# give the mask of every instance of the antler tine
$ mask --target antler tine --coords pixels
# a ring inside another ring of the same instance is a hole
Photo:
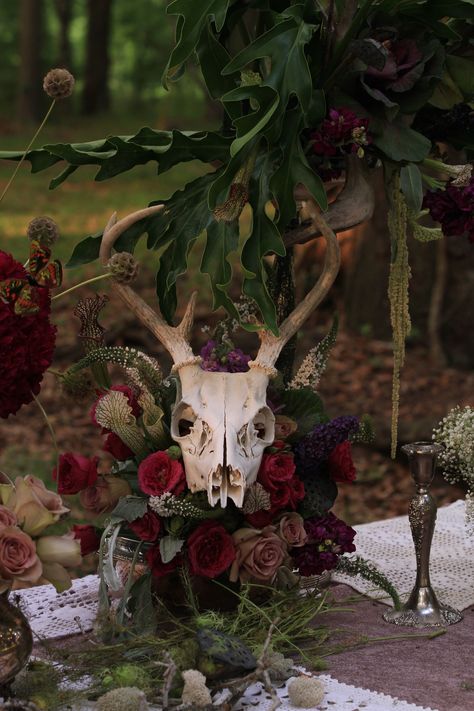
[[[365,168],[362,160],[356,156],[348,156],[347,161],[345,185],[335,201],[330,204],[325,216],[326,224],[336,233],[341,232],[361,224],[372,217],[375,204],[374,193],[371,185],[368,180]],[[323,234],[321,230],[315,223],[311,223],[286,232],[284,236],[284,242],[286,247],[296,244],[303,244]],[[306,199],[307,191],[303,190],[296,190],[295,199]]]
[[[185,314],[180,324],[176,327],[168,325],[159,313],[155,312],[134,290],[124,284],[112,279],[114,289],[125,303],[135,315],[157,338],[162,343],[172,356],[175,370],[186,363],[194,361],[195,357],[189,342],[190,334],[193,322],[196,292],[193,293],[187,306]],[[143,209],[130,214],[117,222],[116,212],[111,216],[104,230],[99,255],[102,265],[107,267],[112,253],[112,249],[119,236],[132,225],[141,219],[159,213],[165,206],[161,204]]]
[[[283,322],[280,327],[278,337],[264,330],[259,332],[261,343],[256,359],[250,363],[251,367],[260,368],[272,373],[276,362],[283,347],[300,328],[312,312],[319,304],[332,286],[340,268],[340,250],[337,238],[334,232],[329,226],[326,220],[318,211],[317,205],[312,198],[304,202],[303,208],[311,219],[313,229],[318,229],[326,240],[326,255],[323,270],[318,280],[306,296]]]

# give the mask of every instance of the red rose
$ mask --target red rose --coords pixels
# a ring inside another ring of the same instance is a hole
[[[141,517],[128,524],[129,528],[143,541],[151,542],[156,541],[161,531],[162,526],[160,518],[152,512],[148,511]]]
[[[197,527],[187,540],[188,554],[191,572],[195,575],[210,578],[214,578],[225,571],[235,559],[235,547],[232,537],[221,524],[210,521],[206,521]]]
[[[171,459],[165,451],[160,451],[152,454],[145,458],[140,464],[138,470],[138,482],[142,492],[150,495],[159,496],[166,492],[171,492],[176,495],[180,494],[184,491],[186,484],[184,469],[181,463],[175,459]]]
[[[90,525],[74,525],[72,528],[75,539],[80,541],[81,551],[81,555],[84,556],[99,550],[100,544],[100,537],[94,527]]]
[[[333,480],[337,482],[354,482],[356,478],[356,470],[352,459],[351,442],[348,439],[335,447],[328,459],[329,471]]]
[[[274,522],[276,516],[280,511],[289,509],[295,510],[298,504],[305,496],[304,484],[297,476],[293,476],[289,482],[283,482],[280,486],[268,490],[270,494],[271,508],[266,511],[262,510],[255,513],[246,515],[246,520],[253,526],[257,528],[262,528]]]
[[[179,554],[176,556],[169,562],[165,564],[162,560],[159,546],[158,545],[146,551],[146,556],[147,562],[151,570],[153,576],[159,578],[167,575],[175,570],[180,564],[182,560],[182,556]]]
[[[55,345],[56,327],[50,323],[50,293],[48,288],[36,289],[38,312],[31,314],[19,315],[15,313],[13,303],[6,302],[0,297],[0,352],[1,374],[0,397],[0,418],[7,418],[10,414],[14,414],[25,404],[30,403],[39,392],[43,374],[51,365]],[[0,282],[10,279],[26,279],[27,274],[22,265],[5,252],[0,251]]]
[[[245,518],[250,523],[252,527],[260,529],[273,523],[277,514],[279,510],[278,508],[274,509],[258,511],[252,514],[247,514]]]
[[[121,440],[119,436],[112,432],[106,436],[103,446],[103,450],[111,454],[113,458],[119,461],[124,461],[134,457],[134,452]]]
[[[98,475],[97,471],[98,457],[94,457],[90,459],[79,454],[68,452],[60,455],[59,460],[59,468],[54,468],[53,473],[53,477],[57,482],[57,489],[59,494],[64,495],[69,495],[76,494],[95,483]]]
[[[269,491],[279,487],[282,483],[289,482],[293,478],[296,468],[292,454],[281,452],[270,454],[264,454],[262,460],[258,476],[258,481]]]
[[[111,387],[109,390],[121,392],[125,395],[131,408],[134,417],[139,417],[142,411],[137,399],[132,389],[126,385],[117,385]],[[96,409],[100,399],[106,395],[108,391],[96,391],[100,392],[99,399],[91,406],[90,415],[92,421],[96,426],[100,426],[96,419]],[[103,433],[111,432],[105,428],[102,428]]]

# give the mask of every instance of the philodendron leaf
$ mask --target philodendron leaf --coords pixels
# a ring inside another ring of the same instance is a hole
[[[230,0],[183,0],[174,0],[167,7],[168,14],[179,15],[176,32],[176,44],[169,58],[163,77],[163,83],[167,87],[167,79],[172,77],[182,66],[194,51],[199,41],[201,34],[209,19],[215,22],[217,31],[220,32],[224,24]]]
[[[238,319],[238,314],[232,301],[227,294],[227,290],[230,284],[232,276],[232,269],[228,259],[229,255],[238,249],[239,235],[239,225],[237,220],[230,223],[223,221],[217,223],[214,219],[207,228],[207,240],[201,263],[201,272],[209,274],[213,293],[213,308],[222,307]]]
[[[234,124],[237,131],[237,137],[233,142],[231,146],[230,152],[232,156],[236,155],[244,146],[267,127],[279,105],[280,98],[276,90],[268,86],[258,85],[252,86],[244,86],[237,88],[223,96],[222,100],[226,106],[235,102],[249,101],[253,99],[256,107],[254,111],[234,119]]]
[[[164,564],[171,562],[182,549],[185,542],[185,539],[180,539],[172,535],[169,535],[161,537],[159,545],[161,558]]]

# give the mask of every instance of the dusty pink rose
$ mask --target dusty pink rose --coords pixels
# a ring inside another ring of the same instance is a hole
[[[233,538],[236,549],[236,557],[231,567],[229,578],[231,582],[235,582],[239,579],[243,583],[251,580],[266,583],[272,583],[278,569],[284,562],[288,554],[286,543],[277,535],[275,526],[267,526],[262,530],[244,528],[240,529],[233,534]]]
[[[282,539],[291,547],[300,547],[306,544],[308,536],[306,531],[305,531],[303,518],[296,512],[293,512],[286,514],[280,519],[279,526],[279,532]]]
[[[61,497],[57,494],[48,490],[41,480],[31,475],[23,477],[16,477],[14,487],[2,488],[2,501],[16,516],[19,524],[26,533],[32,536],[37,536],[48,526],[58,521],[61,516],[69,512],[69,509],[64,506]]]
[[[0,526],[14,526],[18,523],[16,515],[5,506],[0,504]]]
[[[297,429],[297,423],[292,419],[286,416],[277,414],[275,417],[275,439],[280,440],[284,440],[294,433]]]
[[[119,499],[132,493],[130,485],[124,480],[115,476],[99,476],[94,485],[88,487],[80,493],[80,500],[83,508],[98,515],[104,513],[112,511]]]
[[[42,565],[37,555],[35,544],[30,536],[17,527],[11,526],[0,526],[0,578],[4,589],[10,586],[11,581],[25,583],[36,583],[40,578],[42,574]]]

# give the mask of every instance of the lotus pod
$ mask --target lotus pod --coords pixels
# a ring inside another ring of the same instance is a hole
[[[125,395],[119,391],[111,391],[99,399],[96,407],[95,414],[96,419],[99,424],[115,433],[134,453],[140,456],[145,456],[148,452],[143,435],[137,424],[131,408]]]
[[[235,668],[250,671],[256,668],[257,664],[257,660],[248,647],[239,639],[212,628],[204,628],[197,631],[197,639],[202,652],[217,662],[220,662]]]

